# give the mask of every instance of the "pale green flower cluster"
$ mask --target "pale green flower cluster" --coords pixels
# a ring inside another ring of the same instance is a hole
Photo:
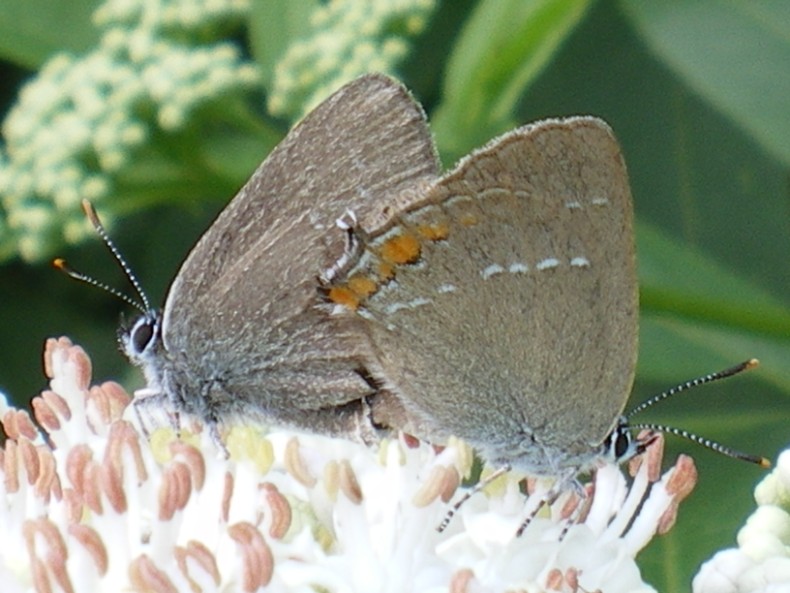
[[[755,498],[758,506],[737,534],[738,548],[723,549],[702,566],[693,583],[694,593],[757,593],[790,590],[790,450],[785,450],[779,457],[775,469],[759,483],[755,491]]]
[[[93,233],[78,206],[83,198],[97,203],[110,194],[122,194],[126,188],[119,179],[140,179],[140,170],[128,175],[131,165],[156,160],[156,147],[170,136],[192,125],[196,108],[221,98],[223,102],[260,82],[258,68],[244,59],[237,44],[222,39],[223,32],[235,30],[250,10],[250,0],[107,0],[94,12],[93,21],[102,33],[97,47],[85,55],[56,54],[45,64],[34,79],[25,86],[2,127],[5,145],[0,147],[0,260],[18,255],[29,261],[48,258],[63,241],[76,242]],[[390,71],[408,52],[408,40],[423,31],[436,5],[436,0],[334,0],[317,8],[311,16],[311,37],[292,44],[275,69],[269,104],[272,113],[297,119],[344,82],[368,71]],[[114,204],[103,204],[101,213],[112,224]]]
[[[126,25],[147,28],[200,31],[213,29],[215,25],[247,14],[250,7],[250,0],[155,0],[151,1],[131,0],[106,0],[94,14],[94,21],[98,26],[115,25]]]
[[[257,84],[258,76],[255,66],[245,62],[237,46],[210,33],[240,20],[248,10],[249,0],[108,0],[94,13],[94,22],[103,31],[97,48],[84,55],[56,54],[45,64],[34,79],[25,86],[2,127],[5,144],[0,151],[0,194],[6,217],[5,225],[0,227],[0,258],[19,253],[25,260],[36,260],[51,255],[51,250],[64,239],[73,243],[90,231],[78,203],[84,198],[98,202],[113,191],[115,176],[132,159],[143,144],[150,143],[156,131],[174,132],[184,127],[195,107]]]
[[[394,66],[405,57],[409,50],[408,39],[416,36],[424,30],[437,4],[437,0],[372,0],[363,2],[352,0],[333,0],[316,9],[311,19],[311,32],[304,40],[291,44],[285,55],[275,66],[273,83],[268,101],[268,109],[273,114],[295,119],[308,112],[333,91],[343,84],[364,73],[371,72],[392,73]]]

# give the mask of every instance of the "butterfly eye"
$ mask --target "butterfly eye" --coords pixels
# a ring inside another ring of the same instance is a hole
[[[140,317],[135,323],[128,335],[127,343],[130,347],[131,353],[138,354],[144,353],[151,345],[155,339],[158,326],[158,318],[148,315]]]
[[[631,434],[623,427],[618,426],[618,429],[614,432],[616,433],[613,444],[613,450],[616,461],[624,461],[632,455],[631,438]]]
[[[640,452],[638,445],[634,443],[627,422],[625,418],[621,418],[616,426],[603,442],[602,447],[603,455],[607,457],[616,463],[621,463],[626,461]]]

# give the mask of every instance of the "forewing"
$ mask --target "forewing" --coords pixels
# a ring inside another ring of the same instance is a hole
[[[220,377],[227,390],[280,415],[287,406],[282,397],[296,399],[298,407],[313,408],[347,402],[370,388],[353,371],[368,350],[353,320],[327,317],[316,310],[317,277],[345,253],[347,237],[335,222],[349,210],[360,220],[399,200],[414,200],[435,178],[439,166],[422,110],[401,85],[382,75],[367,75],[343,87],[303,119],[264,161],[190,252],[170,289],[164,312],[164,340],[167,350],[182,357],[185,365],[208,380]],[[309,384],[309,392],[299,390]]]
[[[380,282],[377,291],[359,304],[360,313],[372,320],[369,327],[391,388],[432,427],[427,437],[456,434],[501,460],[527,449],[537,457],[585,455],[604,439],[625,404],[632,384],[636,355],[638,309],[630,193],[625,168],[616,140],[606,124],[594,118],[574,118],[566,120],[549,120],[514,130],[470,155],[435,185],[422,203],[399,215],[372,235],[367,256],[350,275],[364,273]],[[391,247],[419,243],[418,256],[402,265],[403,253]],[[394,277],[382,281],[375,272],[388,257]]]

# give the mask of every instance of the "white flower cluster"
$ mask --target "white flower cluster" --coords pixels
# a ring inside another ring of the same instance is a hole
[[[230,460],[222,457],[204,430],[174,438],[171,430],[156,430],[149,445],[129,420],[128,396],[115,382],[90,387],[91,364],[83,350],[63,338],[48,340],[44,360],[51,387],[32,402],[36,418],[47,434],[45,444],[27,413],[0,403],[0,418],[8,439],[0,451],[0,574],[4,593],[63,591],[229,592],[234,591],[332,592],[561,591],[651,592],[642,581],[633,557],[657,533],[671,528],[678,502],[692,489],[695,473],[688,457],[660,477],[660,446],[650,448],[630,487],[616,466],[603,467],[588,486],[586,499],[570,491],[534,517],[521,538],[514,535],[528,510],[539,505],[549,484],[531,481],[529,497],[522,493],[519,480],[510,475],[492,482],[485,491],[474,495],[441,534],[435,529],[447,512],[447,502],[464,492],[458,485],[471,466],[471,451],[455,441],[441,451],[406,437],[383,443],[377,451],[345,441],[278,430],[265,434],[261,429],[234,427],[225,438]]]
[[[250,0],[169,0],[165,2],[158,0],[149,1],[133,0],[106,0],[94,13],[94,22],[101,27],[109,25],[126,25],[145,28],[173,28],[177,30],[200,30],[246,14],[250,7]]]
[[[65,53],[54,56],[24,88],[2,127],[5,145],[0,152],[0,194],[6,215],[6,228],[0,228],[0,254],[18,253],[27,261],[45,258],[62,239],[74,242],[91,232],[78,204],[84,198],[97,202],[112,191],[114,176],[150,138],[158,128],[170,133],[183,127],[196,106],[257,83],[258,77],[255,66],[245,63],[238,48],[230,42],[210,41],[209,30],[241,18],[248,8],[249,0],[109,0],[96,10],[94,20],[103,32],[97,48],[79,58]]]
[[[699,593],[790,593],[790,449],[780,453],[775,469],[759,483],[755,491],[755,497],[758,507],[748,519],[737,535],[738,548],[726,549],[719,552],[703,565],[693,581],[693,592]]]
[[[275,65],[273,82],[268,101],[268,109],[273,114],[296,119],[307,113],[332,92],[345,83],[362,74],[369,72],[391,73],[396,64],[406,56],[409,50],[408,39],[417,35],[424,30],[437,4],[437,0],[330,0],[326,5],[316,8],[311,20],[311,33],[308,38],[291,43],[284,57]]]

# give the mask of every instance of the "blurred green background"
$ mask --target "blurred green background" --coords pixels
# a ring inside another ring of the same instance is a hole
[[[631,0],[621,2],[464,0],[439,2],[417,33],[402,35],[407,52],[387,65],[415,94],[427,110],[445,165],[514,125],[552,116],[595,114],[607,120],[620,139],[629,169],[635,203],[642,308],[640,358],[632,405],[680,381],[757,356],[763,364],[754,372],[695,391],[645,413],[640,420],[670,424],[772,459],[790,440],[790,55],[790,4],[781,0],[755,2]],[[221,32],[261,69],[260,86],[207,102],[179,132],[158,132],[113,179],[111,196],[96,207],[112,221],[112,234],[153,301],[163,303],[167,287],[191,245],[292,123],[288,117],[271,117],[265,107],[278,62],[295,40],[310,34],[309,16],[319,1],[261,0]],[[71,245],[57,241],[36,261],[25,261],[9,250],[8,202],[2,202],[0,237],[7,254],[0,267],[2,291],[0,389],[23,406],[46,385],[40,362],[44,339],[65,334],[86,348],[94,361],[95,380],[123,377],[131,390],[142,381],[115,349],[115,329],[124,306],[109,295],[71,281],[52,270],[47,260],[62,255],[79,269],[126,290],[119,271],[97,239]],[[752,488],[765,472],[669,437],[668,462],[680,451],[694,455],[700,472],[700,486],[681,508],[678,523],[670,534],[655,540],[639,558],[646,580],[662,591],[686,591],[700,563],[718,549],[735,545],[735,532],[753,507]],[[89,52],[100,36],[89,18],[98,1],[1,0],[0,9],[0,90],[3,114],[12,107],[21,88],[56,51]]]

